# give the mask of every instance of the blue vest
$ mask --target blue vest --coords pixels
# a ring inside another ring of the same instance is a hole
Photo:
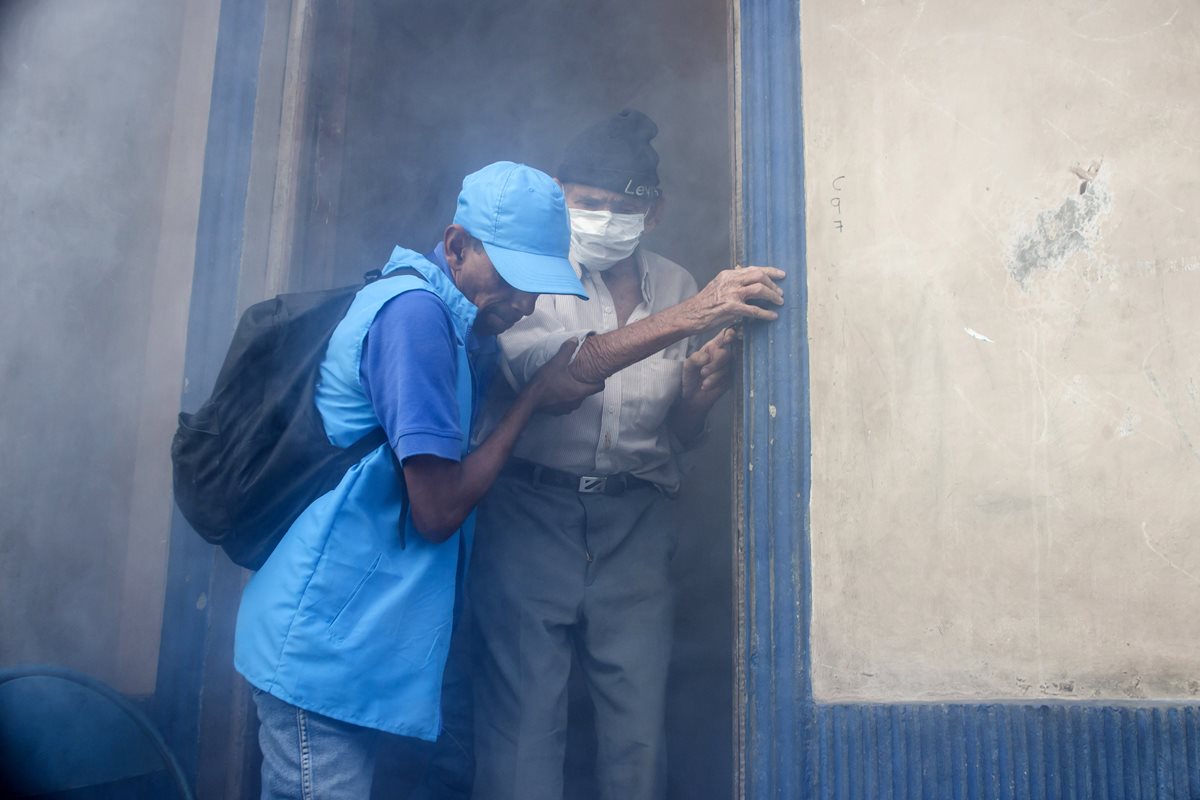
[[[354,465],[335,488],[312,503],[300,516],[244,591],[236,628],[234,665],[251,684],[293,705],[357,725],[427,740],[435,740],[441,729],[440,694],[452,628],[460,552],[469,553],[474,518],[443,543],[432,544],[413,529],[404,487],[386,444]],[[465,454],[475,400],[466,343],[476,310],[444,273],[417,253],[396,248],[384,272],[410,266],[426,277],[400,276],[372,283],[361,289],[332,337],[322,367],[316,402],[331,442],[345,447],[380,424],[359,380],[363,340],[385,302],[408,290],[431,290],[447,304],[457,337],[456,380]]]

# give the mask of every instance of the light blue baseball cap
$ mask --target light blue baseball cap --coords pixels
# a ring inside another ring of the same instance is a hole
[[[491,164],[464,178],[453,222],[460,225],[481,242],[494,267],[504,281],[518,290],[539,294],[572,294],[586,300],[588,296],[567,257],[570,245],[570,225],[564,197],[560,187],[549,175],[526,165],[503,161]]]

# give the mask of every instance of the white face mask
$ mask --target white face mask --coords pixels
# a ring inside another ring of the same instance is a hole
[[[607,210],[599,211],[569,208],[571,235],[570,254],[573,260],[590,270],[603,271],[631,255],[636,248],[645,225],[645,214],[615,214]]]

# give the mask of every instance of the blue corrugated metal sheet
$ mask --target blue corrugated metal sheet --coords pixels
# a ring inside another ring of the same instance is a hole
[[[1200,707],[1150,706],[1111,707],[1076,702],[1038,705],[813,705],[819,744],[814,755],[818,780],[809,793],[793,795],[831,800],[915,800],[961,798],[972,800],[1192,800],[1200,797]]]
[[[741,210],[737,235],[743,263],[781,265],[791,272],[784,285],[787,305],[778,324],[748,327],[739,478],[736,606],[739,620],[737,663],[737,798],[789,800],[1200,800],[1200,706],[1101,706],[1079,703],[960,705],[825,705],[814,702],[809,671],[810,571],[808,509],[811,441],[808,387],[799,3],[785,0],[740,0],[734,7],[737,180]]]

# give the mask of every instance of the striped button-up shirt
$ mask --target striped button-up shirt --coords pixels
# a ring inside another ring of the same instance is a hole
[[[681,475],[677,457],[679,448],[667,430],[667,413],[680,394],[683,363],[695,345],[687,338],[609,377],[602,392],[586,398],[577,410],[567,415],[535,414],[517,442],[513,456],[579,475],[603,475],[627,472],[657,484],[670,493],[678,489]],[[581,342],[588,334],[614,331],[618,326],[615,304],[600,274],[576,267],[590,300],[564,295],[541,295],[534,312],[499,337],[500,366],[512,389],[518,389],[570,338]],[[636,260],[641,277],[642,300],[627,319],[630,324],[679,303],[697,292],[697,283],[683,267],[661,256],[639,247]],[[497,391],[487,418],[494,421],[512,395]]]

